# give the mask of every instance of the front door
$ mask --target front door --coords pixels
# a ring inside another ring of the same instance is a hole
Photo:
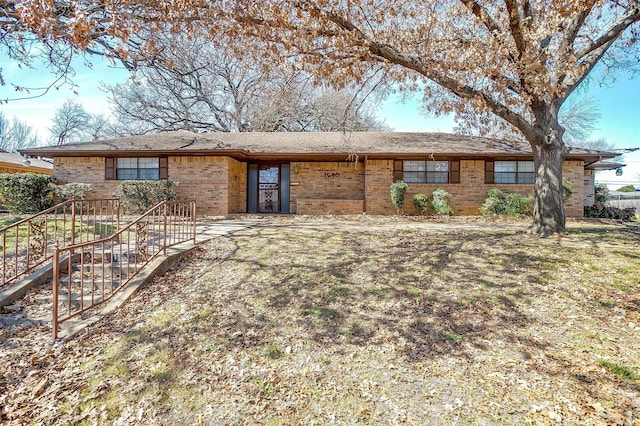
[[[280,212],[280,166],[266,166],[260,165],[258,171],[258,213],[276,213]]]
[[[247,212],[252,213],[289,213],[290,193],[290,166],[288,163],[274,164],[266,164],[248,163],[247,202]]]

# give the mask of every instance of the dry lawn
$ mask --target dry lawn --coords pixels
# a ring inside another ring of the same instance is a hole
[[[436,221],[432,219],[359,217],[339,218],[272,217],[262,220],[260,225],[207,243],[169,272],[138,292],[117,314],[98,323],[68,342],[51,345],[48,327],[8,328],[0,330],[0,419],[8,424],[262,424],[271,425],[354,424],[479,425],[520,424],[640,425],[640,226],[593,222],[570,222],[565,236],[541,240],[524,232],[528,223],[515,221],[496,222],[467,218]]]

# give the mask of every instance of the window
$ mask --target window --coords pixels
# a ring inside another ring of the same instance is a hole
[[[506,184],[532,184],[535,180],[535,173],[533,161],[497,161],[493,162],[487,162],[487,171],[490,167],[490,163],[493,163],[493,181],[487,178],[487,183]]]
[[[167,158],[161,157],[150,158],[146,157],[138,158],[105,158],[105,179],[110,180],[150,180],[167,179]]]
[[[460,181],[460,161],[399,161],[398,163],[402,163],[402,180],[408,183],[447,183]],[[397,173],[398,177],[401,173]]]

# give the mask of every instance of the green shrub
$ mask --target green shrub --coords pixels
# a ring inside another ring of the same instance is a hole
[[[496,188],[493,188],[488,191],[488,196],[483,204],[480,208],[481,215],[486,216],[504,215],[506,212],[505,194],[500,190]]]
[[[563,190],[563,201],[567,201],[572,194],[573,192],[573,188],[571,182],[564,178],[563,178],[562,182]]]
[[[123,181],[118,187],[113,196],[120,198],[121,208],[125,213],[134,214],[140,214],[145,212],[155,205],[164,200],[175,200],[176,196],[174,188],[178,183],[171,180],[146,181],[142,180],[133,180],[129,181]]]
[[[52,187],[55,180],[53,176],[31,173],[18,173],[14,174],[0,174],[0,203],[12,213],[17,214],[25,214],[36,213],[51,207],[55,204],[55,195]]]
[[[450,215],[453,213],[453,209],[451,207],[448,202],[450,195],[448,192],[441,188],[438,188],[432,192],[432,196],[431,207],[436,215]]]
[[[480,209],[480,213],[484,216],[495,216],[499,215],[518,216],[530,216],[533,212],[533,196],[525,196],[516,192],[507,194],[496,188],[493,188],[488,191],[488,196],[483,205]]]
[[[604,184],[597,184],[599,185],[595,185],[594,189],[595,195],[595,203],[604,204],[606,204],[609,200],[609,192],[608,187]]]
[[[626,185],[621,187],[616,191],[623,192],[635,192],[636,190],[636,188],[632,185]]]
[[[426,213],[430,207],[430,203],[427,195],[425,194],[420,193],[413,196],[413,203],[416,209],[422,214]]]
[[[533,197],[529,196],[525,196],[516,192],[505,195],[505,205],[506,215],[513,216],[531,216],[533,213]]]
[[[91,185],[84,183],[70,183],[63,185],[53,185],[53,192],[59,201],[63,201],[75,199],[80,200],[85,199],[86,195],[91,189]]]
[[[391,200],[394,207],[395,207],[398,214],[403,214],[404,203],[407,190],[408,190],[408,186],[405,182],[400,180],[395,182],[391,184],[390,189]]]

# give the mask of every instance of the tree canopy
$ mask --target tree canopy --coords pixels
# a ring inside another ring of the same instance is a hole
[[[7,119],[4,114],[0,111],[0,149],[10,152],[16,152],[18,149],[36,146],[38,142],[38,138],[37,134],[30,126],[14,117],[12,120]]]
[[[454,112],[461,116],[471,113],[493,114],[501,118],[504,124],[520,132],[532,147],[536,176],[533,231],[545,235],[565,229],[565,220],[562,199],[562,165],[567,151],[558,117],[560,107],[600,63],[604,72],[619,68],[638,71],[639,0],[432,0],[416,2],[392,0],[329,1],[325,0],[212,1],[186,0],[176,2],[138,1],[97,2],[86,0],[69,2],[27,0],[19,3],[3,2],[3,39],[17,32],[33,34],[43,40],[53,40],[81,49],[108,53],[135,64],[136,60],[128,45],[140,31],[197,33],[208,36],[213,44],[231,43],[240,57],[262,61],[276,67],[295,65],[338,87],[364,79],[374,66],[404,90],[420,90],[433,111]],[[147,48],[153,50],[151,37]]]
[[[375,116],[374,105],[367,96],[372,91],[350,88],[337,91],[332,88],[315,84],[309,74],[302,71],[270,67],[257,63],[246,63],[224,48],[213,47],[209,41],[201,37],[193,38],[182,35],[159,35],[156,39],[154,51],[147,59],[140,58],[132,79],[125,83],[107,87],[118,133],[122,135],[186,129],[197,132],[294,131],[383,130],[387,127]]]

